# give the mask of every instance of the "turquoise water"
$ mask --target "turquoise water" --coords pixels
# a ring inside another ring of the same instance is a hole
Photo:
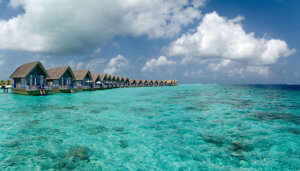
[[[300,170],[300,88],[280,86],[233,86],[211,85],[181,85],[177,87],[135,88],[119,89],[71,94],[60,94],[42,97],[33,97],[0,93],[0,170],[134,170],[235,170],[243,168],[247,170]]]

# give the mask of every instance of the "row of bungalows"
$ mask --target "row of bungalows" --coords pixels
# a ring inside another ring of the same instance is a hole
[[[116,88],[128,87],[129,85],[129,78],[125,77],[115,76],[108,74],[92,74],[92,76],[94,83],[95,87],[93,88],[99,89]]]
[[[12,91],[17,94],[32,95],[45,95],[53,93],[72,93],[80,91],[86,91],[106,89],[116,88],[131,87],[137,87],[166,86],[177,85],[177,81],[173,80],[132,80],[126,77],[116,76],[108,74],[93,74],[88,70],[72,70],[70,66],[56,67],[46,70],[41,62],[31,62],[20,66],[11,74],[10,78],[13,79],[13,87]]]
[[[176,86],[177,84],[177,80],[135,80],[133,79],[129,81],[129,86],[132,87],[145,87],[162,86]]]

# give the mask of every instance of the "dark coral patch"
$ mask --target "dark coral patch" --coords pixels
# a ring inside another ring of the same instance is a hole
[[[120,140],[119,143],[120,143],[120,147],[122,148],[126,148],[130,145],[128,145],[128,141],[124,140]]]
[[[300,116],[288,113],[271,113],[265,112],[267,113],[256,113],[252,115],[254,118],[267,121],[282,120],[287,122],[291,122],[296,124],[300,124]]]
[[[107,130],[109,129],[103,126],[99,125],[100,126],[93,127],[88,129],[88,134],[91,135],[95,135],[101,133],[109,131]]]

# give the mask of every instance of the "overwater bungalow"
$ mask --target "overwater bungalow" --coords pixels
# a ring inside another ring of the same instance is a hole
[[[148,87],[149,86],[148,81],[149,80],[143,80],[143,85],[144,87]]]
[[[121,77],[120,76],[116,76],[116,87],[120,87],[121,85]]]
[[[124,79],[125,84],[124,82],[125,87],[129,87],[130,85],[130,79],[126,77]]]
[[[107,82],[106,80],[107,86],[108,88],[112,88],[113,86],[112,79],[112,75],[108,74],[107,74]]]
[[[109,87],[108,74],[102,73],[104,74],[101,74],[99,75],[101,83],[103,88],[105,89]]]
[[[144,86],[143,82],[144,84],[143,80],[137,80],[137,87],[143,87]]]
[[[111,76],[111,84],[112,88],[116,88],[116,76],[112,75]]]
[[[177,82],[176,80],[171,80],[170,86],[176,86]]]
[[[173,84],[173,80],[167,80],[167,84],[168,86],[172,86]]]
[[[137,80],[130,79],[129,82],[130,87],[136,87],[137,85]]]
[[[47,71],[49,75],[48,79],[47,77],[47,82],[48,86],[52,88],[52,92],[59,93],[73,93],[77,90],[74,87],[73,83],[75,79],[75,76],[72,70],[69,66],[66,66],[62,67],[57,67],[49,69]]]
[[[80,90],[93,90],[93,79],[91,74],[89,70],[77,70],[73,71],[73,72],[75,76],[75,87],[79,89]]]
[[[50,93],[51,89],[50,88],[46,86],[46,78],[49,77],[48,73],[42,64],[43,63],[36,61],[38,62],[33,62],[24,64],[20,66],[11,74],[10,78],[13,79],[13,87],[12,92],[17,94],[30,95],[45,95]]]
[[[153,85],[154,87],[154,83],[153,80],[149,80],[148,82],[148,86],[152,87]]]
[[[164,84],[164,86],[168,86],[168,80],[163,80]]]
[[[172,80],[172,86],[175,86],[176,85],[176,81],[174,80]]]
[[[125,78],[124,77],[120,77],[120,87],[123,88],[125,87]]]
[[[99,90],[103,88],[103,84],[102,83],[100,74],[92,74],[92,78],[93,80],[94,86],[93,86],[95,90]]]
[[[159,81],[158,80],[154,80],[153,86],[154,85],[155,86],[159,86]]]
[[[164,81],[162,80],[157,81],[159,82],[159,86],[164,86]]]

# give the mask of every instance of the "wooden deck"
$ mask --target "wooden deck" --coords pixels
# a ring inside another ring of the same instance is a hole
[[[23,89],[13,88],[12,91],[13,93],[23,95],[38,96],[40,96],[52,94],[52,91],[50,90],[40,90],[36,89],[32,90],[28,89]]]

